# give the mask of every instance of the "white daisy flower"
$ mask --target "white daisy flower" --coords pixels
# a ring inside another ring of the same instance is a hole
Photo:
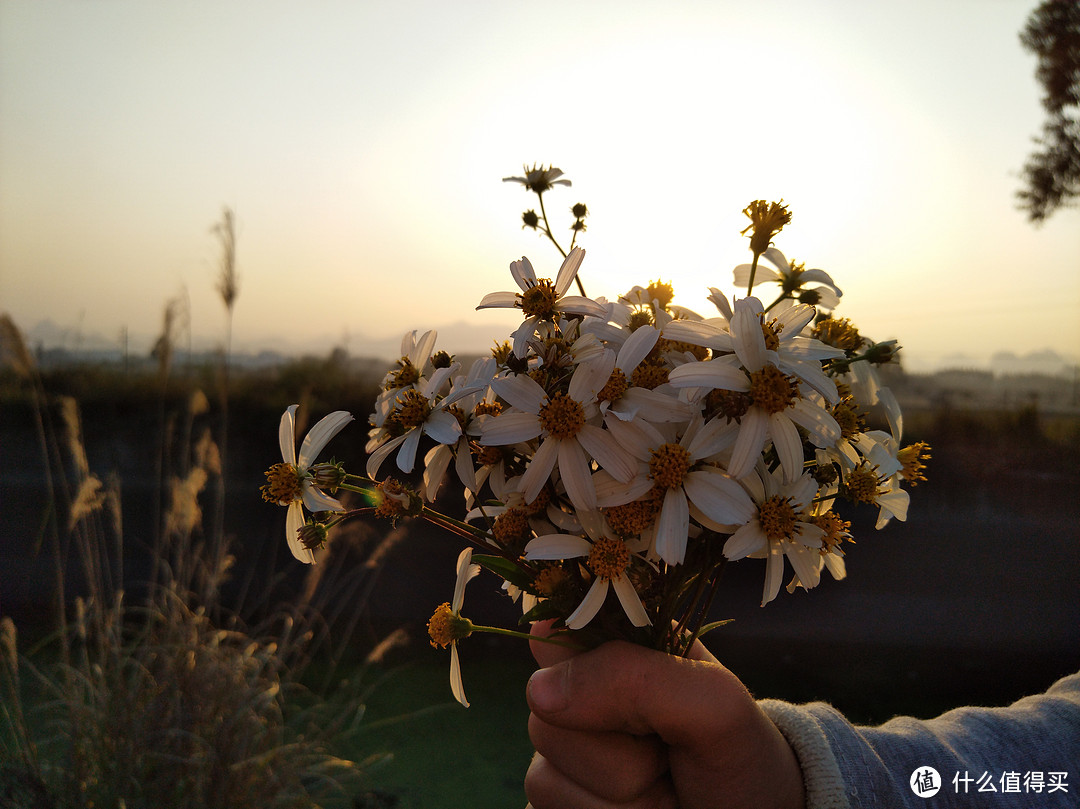
[[[777,305],[777,309],[788,308],[796,299],[800,302],[831,310],[837,306],[843,292],[837,287],[829,274],[819,269],[806,270],[804,265],[798,265],[789,261],[781,251],[774,247],[769,247],[760,256],[775,266],[775,270],[759,263],[756,270],[755,281],[774,281],[780,284],[785,300]],[[741,264],[734,268],[734,283],[741,288],[748,285],[753,264]]]
[[[582,537],[564,534],[552,534],[538,537],[530,541],[526,547],[526,558],[532,560],[559,560],[587,557],[586,566],[594,575],[593,581],[583,600],[566,620],[566,626],[574,630],[583,628],[593,619],[605,602],[609,589],[614,590],[627,617],[633,625],[638,627],[651,625],[651,621],[627,573],[633,556],[624,541],[605,532],[597,535],[590,541]],[[586,524],[601,521],[587,519]]]
[[[593,423],[599,415],[597,394],[609,376],[606,366],[596,362],[587,362],[576,366],[566,393],[557,392],[550,395],[533,379],[525,375],[497,378],[491,383],[496,392],[514,408],[487,419],[481,427],[480,444],[499,446],[541,439],[520,482],[527,502],[532,502],[557,468],[569,498],[576,508],[588,511],[596,509],[596,497],[591,478],[590,458],[620,480],[628,480],[635,474],[632,463],[609,432]]]
[[[480,565],[471,563],[473,549],[465,548],[458,557],[456,567],[456,582],[452,601],[439,606],[428,623],[428,630],[432,646],[450,647],[451,658],[450,667],[450,683],[452,692],[456,700],[464,706],[469,707],[464,691],[457,645],[457,641],[469,636],[473,628],[472,622],[461,616],[465,585],[481,571]]]
[[[655,553],[666,562],[674,565],[683,563],[690,529],[690,504],[716,524],[742,525],[752,516],[753,504],[743,487],[721,468],[707,460],[731,445],[732,429],[718,420],[707,423],[695,420],[678,441],[670,440],[658,428],[639,419],[627,423],[613,417],[608,420],[609,428],[620,444],[639,461],[638,475],[619,493],[617,489],[603,498],[602,506],[622,505],[637,499],[657,487],[664,493],[655,528]]]
[[[283,461],[266,472],[268,483],[262,487],[263,498],[287,507],[286,524],[286,537],[289,548],[295,558],[311,565],[315,560],[314,553],[300,541],[300,530],[305,525],[304,506],[312,513],[325,511],[340,512],[345,510],[342,504],[316,486],[316,479],[310,470],[315,460],[332,438],[354,418],[347,411],[335,411],[323,417],[306,435],[297,454],[295,443],[295,415],[298,405],[290,405],[283,414],[279,424],[279,444]]]
[[[547,279],[537,279],[534,269],[526,256],[510,265],[511,273],[521,292],[497,292],[487,294],[476,308],[520,308],[527,318],[513,334],[514,353],[519,358],[524,356],[527,341],[533,337],[540,322],[544,320],[555,320],[561,314],[602,317],[606,316],[606,308],[595,301],[581,296],[567,296],[566,292],[574,281],[585,253],[582,248],[573,248],[564,260],[554,283]]]
[[[804,384],[821,394],[828,403],[837,402],[836,384],[821,370],[821,360],[842,355],[842,351],[799,335],[814,315],[813,307],[799,305],[783,312],[774,320],[763,322],[761,303],[755,297],[737,300],[729,334],[714,326],[711,336],[704,333],[705,323],[682,328],[677,320],[664,331],[674,330],[674,339],[694,343],[722,351],[730,349],[735,353],[713,359],[685,364],[670,371],[670,383],[677,388],[697,388],[703,391],[726,390],[740,395],[727,398],[722,415],[739,422],[738,433],[727,472],[738,479],[750,473],[768,441],[773,443],[788,482],[793,482],[802,471],[804,461],[802,442],[797,427],[805,428],[815,446],[831,446],[842,433],[834,418],[822,405],[801,393],[800,386]]]
[[[784,483],[777,475],[761,470],[742,479],[756,506],[752,518],[726,541],[723,552],[730,561],[747,557],[767,559],[762,606],[775,598],[782,584],[785,555],[790,562],[803,587],[810,588],[818,584],[820,577],[820,551],[824,530],[812,522],[812,502],[819,488],[813,478],[804,474],[791,483]]]
[[[412,471],[421,437],[426,434],[440,444],[455,444],[463,433],[459,419],[446,409],[457,400],[474,392],[471,388],[461,387],[452,396],[438,397],[438,392],[459,366],[455,363],[449,367],[437,369],[429,379],[421,379],[417,387],[401,390],[381,428],[372,430],[366,449],[369,455],[365,470],[369,478],[376,479],[380,467],[394,450],[400,447],[396,464],[405,474]]]

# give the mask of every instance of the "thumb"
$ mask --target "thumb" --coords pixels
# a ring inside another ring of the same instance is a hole
[[[698,659],[681,658],[625,642],[616,641],[556,663],[532,674],[527,693],[531,711],[547,723],[570,729],[626,732],[637,735],[656,734],[669,745],[697,745],[716,739],[720,724],[728,725],[756,709],[753,699],[735,675],[718,663],[703,648],[694,650]]]

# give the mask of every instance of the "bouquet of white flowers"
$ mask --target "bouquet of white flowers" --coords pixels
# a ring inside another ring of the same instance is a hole
[[[586,297],[579,275],[586,252],[574,244],[585,229],[586,205],[573,205],[572,243],[563,251],[549,225],[543,196],[556,185],[570,185],[558,169],[535,167],[510,180],[537,194],[541,212],[525,211],[522,222],[547,236],[565,257],[554,279],[538,276],[527,257],[509,265],[517,290],[487,294],[476,308],[519,308],[524,322],[490,353],[466,367],[436,346],[435,331],[406,333],[396,365],[385,377],[371,415],[365,475],[355,475],[334,461],[315,462],[321,451],[353,417],[341,410],[324,417],[295,450],[293,405],[281,419],[282,462],[268,470],[264,498],[288,507],[286,536],[293,556],[310,564],[336,524],[361,516],[424,518],[464,539],[453,600],[437,608],[428,626],[433,644],[450,647],[452,692],[466,706],[455,644],[475,631],[525,635],[514,630],[476,625],[461,614],[465,583],[484,566],[502,578],[507,595],[520,603],[523,624],[553,619],[552,641],[586,648],[616,637],[680,655],[716,623],[706,622],[725,564],[746,558],[765,559],[762,605],[777,597],[790,563],[789,589],[816,587],[825,569],[837,580],[845,575],[844,543],[852,537],[840,510],[845,504],[875,504],[878,528],[907,514],[909,494],[901,485],[918,483],[930,451],[924,443],[902,446],[902,417],[895,398],[879,379],[877,366],[896,360],[897,345],[867,340],[850,321],[831,315],[843,294],[827,273],[789,260],[771,243],[792,216],[784,203],[754,201],[745,209],[752,261],[734,268],[734,282],[747,296],[731,300],[716,287],[706,297],[718,313],[709,318],[673,304],[672,286],[659,280],[612,299]],[[447,477],[455,477],[464,498],[456,518],[430,507]],[[334,496],[342,490],[361,494],[361,507],[347,507]],[[756,285],[772,285],[770,303],[752,295]],[[392,461],[401,476],[382,474]]]

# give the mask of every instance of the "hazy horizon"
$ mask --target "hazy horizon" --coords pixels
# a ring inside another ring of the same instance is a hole
[[[742,210],[753,198],[785,199],[793,221],[775,241],[788,258],[829,271],[845,294],[837,313],[877,340],[898,339],[913,362],[1049,350],[1075,359],[1080,343],[1080,209],[1061,210],[1038,229],[1014,205],[1020,172],[1044,121],[1033,58],[1017,39],[1036,0],[915,0],[905,3],[692,0],[662,5],[631,0],[529,5],[476,0],[451,7],[438,2],[233,2],[208,6],[129,0],[0,2],[0,308],[28,330],[47,318],[74,334],[154,339],[167,300],[184,299],[193,338],[225,342],[226,311],[215,289],[219,249],[211,229],[227,206],[236,212],[240,287],[231,328],[234,348],[344,343],[357,356],[412,329],[445,331],[447,351],[453,323],[482,349],[509,332],[507,312],[473,311],[485,293],[513,288],[508,264],[526,254],[542,277],[553,277],[561,260],[554,247],[521,226],[520,214],[537,200],[503,178],[536,161],[560,166],[575,185],[544,195],[552,226],[563,239],[576,201],[589,205],[582,276],[591,295],[614,298],[636,284],[670,280],[678,303],[709,317],[708,287],[736,295],[731,269],[749,259]]]

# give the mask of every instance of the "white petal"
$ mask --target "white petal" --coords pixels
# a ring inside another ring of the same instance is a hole
[[[437,410],[430,414],[424,424],[423,431],[438,443],[449,445],[455,444],[462,434],[460,423],[454,415],[444,410]]]
[[[592,482],[592,475],[588,460],[579,442],[572,439],[558,440],[558,465],[560,474],[568,496],[575,507],[580,510],[592,511],[596,509],[596,494]]]
[[[804,461],[802,440],[797,429],[790,418],[783,412],[771,414],[769,418],[769,433],[784,473],[784,479],[787,484],[793,482],[802,474]]]
[[[755,406],[750,408],[743,417],[739,429],[739,433],[734,446],[728,468],[729,473],[736,478],[742,478],[751,472],[760,456],[765,442],[768,424],[768,415],[760,408]]]
[[[279,423],[279,445],[283,461],[289,464],[296,465],[295,433],[295,415],[298,405],[291,405],[284,412]]]
[[[754,303],[760,304],[756,298],[743,298],[736,302],[732,325],[735,352],[744,367],[751,372],[759,371],[765,364],[767,357],[763,331]]]
[[[635,589],[630,581],[622,575],[611,580],[611,584],[627,616],[633,625],[638,627],[651,625],[651,621]]]
[[[780,341],[784,342],[798,336],[809,322],[813,319],[816,313],[814,307],[804,304],[798,304],[781,313],[777,318],[777,322],[781,327],[779,334]]]
[[[659,391],[638,387],[631,387],[611,405],[610,411],[624,421],[630,421],[637,416],[649,422],[668,423],[689,420],[692,413],[689,405],[668,394]]]
[[[548,481],[558,459],[560,441],[549,437],[543,441],[533,455],[528,467],[521,478],[522,493],[527,503],[534,501],[543,487]]]
[[[288,546],[293,556],[298,560],[307,564],[313,564],[315,560],[312,551],[304,547],[299,538],[299,530],[305,523],[304,511],[298,502],[292,502],[288,508],[286,518],[286,535]]]
[[[630,482],[622,482],[618,481],[605,471],[601,470],[593,476],[594,487],[596,491],[598,507],[603,508],[621,505],[640,499],[652,490],[654,483],[645,473],[635,476]]]
[[[537,414],[547,398],[547,394],[541,386],[530,377],[522,374],[512,376],[496,378],[491,381],[491,385],[497,394],[512,406],[529,413]]]
[[[353,416],[346,411],[334,411],[321,419],[308,433],[302,443],[296,464],[304,471],[310,466],[332,438],[347,424],[353,420]]]
[[[597,392],[608,382],[615,363],[615,353],[608,348],[595,362],[585,362],[578,365],[571,378],[567,391],[567,395],[576,402],[584,403],[595,400]]]
[[[408,355],[409,360],[418,371],[422,371],[424,366],[431,355],[437,338],[437,332],[434,330],[429,330],[424,333],[420,339],[415,345]]]
[[[653,326],[643,325],[636,329],[627,339],[619,351],[616,365],[623,373],[629,377],[631,373],[650,352],[659,338],[660,334]]]
[[[758,521],[755,520],[740,527],[725,543],[723,550],[724,556],[728,559],[734,561],[744,558],[763,549],[767,544],[767,540]]]
[[[504,291],[500,292],[487,293],[476,307],[477,310],[488,308],[513,308],[517,305],[518,299],[517,294],[510,292]]]
[[[657,525],[656,540],[656,552],[662,559],[670,564],[681,564],[684,558],[689,529],[689,511],[685,493],[680,487],[666,491]]]
[[[622,449],[612,433],[594,425],[585,424],[577,435],[577,441],[603,469],[607,470],[616,479],[625,483],[631,480],[636,472],[636,465],[631,457]]]
[[[415,426],[404,435],[404,440],[397,456],[397,466],[403,472],[408,473],[412,472],[415,462],[416,453],[418,449],[420,439],[422,435],[422,430]]]
[[[670,384],[675,388],[698,387],[746,392],[750,390],[750,381],[745,372],[728,357],[711,360],[687,363],[672,370],[669,374]]]
[[[576,609],[566,620],[566,627],[575,630],[580,629],[587,625],[597,613],[605,601],[608,589],[608,581],[596,577],[585,597]]]
[[[366,472],[368,477],[376,480],[379,469],[393,450],[402,444],[406,437],[402,435],[394,438],[381,445],[370,453],[366,465]]]
[[[537,279],[532,265],[528,258],[523,256],[520,261],[515,261],[510,264],[511,275],[522,291],[526,291],[537,284]]]
[[[820,580],[820,568],[817,564],[820,557],[819,551],[797,543],[788,543],[787,557],[804,588],[810,589],[817,586]]]
[[[570,287],[574,280],[577,274],[586,252],[581,247],[575,247],[567,256],[564,260],[561,266],[554,285],[555,291],[558,296],[562,297]],[[607,313],[606,311],[600,313],[600,317]]]
[[[502,413],[486,420],[482,425],[480,443],[485,445],[498,446],[517,443],[537,437],[542,431],[542,427],[536,415],[532,413],[511,411]]]
[[[605,317],[607,312],[606,307],[599,303],[588,298],[580,296],[565,296],[560,298],[555,307],[556,312],[571,314],[579,314],[584,316]]]
[[[452,693],[456,700],[465,707],[469,707],[469,703],[465,695],[463,685],[460,666],[460,662],[456,643],[451,645],[450,678],[450,682]]]
[[[525,555],[528,560],[562,560],[588,556],[591,550],[591,545],[585,538],[564,534],[549,534],[531,539],[525,547]]]
[[[443,479],[448,468],[453,453],[450,448],[443,443],[431,448],[424,458],[423,483],[424,498],[430,502],[434,500],[437,490]]]
[[[302,488],[302,496],[304,505],[310,512],[327,511],[335,511],[339,512],[345,510],[340,501],[323,492],[315,486],[306,483]]]
[[[763,592],[762,606],[776,598],[782,584],[784,569],[784,554],[778,541],[769,541],[765,580]]]
[[[808,400],[800,398],[796,400],[792,407],[787,409],[784,414],[793,422],[807,430],[813,444],[818,447],[830,447],[835,445],[841,437],[841,429],[833,416],[822,407]]]
[[[686,476],[683,486],[688,498],[708,517],[718,523],[730,525],[742,525],[752,518],[755,510],[754,504],[747,492],[733,479],[717,472],[695,471]]]
[[[467,547],[460,552],[456,565],[456,573],[455,588],[451,605],[451,610],[455,613],[459,613],[463,604],[465,586],[471,579],[478,575],[481,569],[480,565],[471,563],[472,555],[472,549]]]

